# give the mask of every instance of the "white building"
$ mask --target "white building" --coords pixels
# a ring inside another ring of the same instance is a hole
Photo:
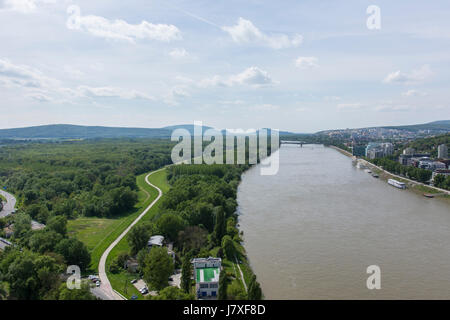
[[[392,154],[394,150],[393,144],[391,143],[376,143],[372,142],[367,145],[365,154],[367,158],[371,159],[383,157],[387,156]]]
[[[211,257],[207,258],[196,258],[190,261],[194,267],[194,276],[196,283],[196,288],[197,298],[202,299],[216,299],[218,295],[219,285],[219,279],[221,267],[221,258],[216,258]]]
[[[157,246],[162,247],[164,242],[164,237],[160,235],[155,235],[150,238],[148,242],[148,247],[150,250],[153,246]]]
[[[441,159],[447,159],[448,157],[448,149],[446,145],[444,144],[438,146],[438,158]]]

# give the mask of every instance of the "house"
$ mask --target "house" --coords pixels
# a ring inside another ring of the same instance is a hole
[[[221,266],[221,258],[216,258],[210,257],[208,258],[197,258],[190,260],[194,267],[194,276],[196,283],[196,291],[198,299],[216,299],[218,295],[219,285],[219,281]]]
[[[162,247],[164,242],[164,237],[160,235],[156,235],[151,237],[150,238],[148,242],[148,247],[150,250],[153,246],[157,246]]]
[[[136,273],[139,267],[138,261],[132,257],[125,262],[125,266],[124,266],[129,272]]]

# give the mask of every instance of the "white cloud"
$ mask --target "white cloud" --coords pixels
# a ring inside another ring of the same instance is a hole
[[[31,93],[26,96],[28,97],[39,102],[48,102],[53,101],[53,98],[52,98],[47,95],[43,93],[35,92]]]
[[[258,104],[260,105],[256,105],[249,107],[250,110],[257,111],[275,111],[280,109],[280,106],[271,104]]]
[[[429,78],[433,75],[433,73],[428,65],[425,65],[420,68],[412,71],[413,72],[406,73],[399,71],[393,72],[388,75],[383,81],[385,83],[409,84],[415,84],[423,82]]]
[[[143,20],[140,24],[130,24],[123,20],[109,20],[103,17],[92,15],[82,16],[79,7],[74,5],[67,8],[67,13],[71,14],[68,19],[66,25],[68,29],[74,30],[78,30],[90,33],[94,36],[110,39],[119,40],[124,40],[133,43],[138,39],[144,39],[168,42],[175,40],[181,39],[181,34],[179,29],[175,25],[159,24],[153,24]]]
[[[380,105],[375,107],[375,111],[386,112],[407,111],[410,111],[414,109],[414,107],[413,106],[403,105],[394,105],[386,104],[384,105]]]
[[[183,48],[176,48],[169,53],[169,54],[172,58],[179,59],[183,58],[188,56],[190,54]]]
[[[307,68],[311,68],[318,67],[318,58],[314,57],[298,57],[295,61],[295,63],[296,67],[305,69]]]
[[[402,93],[402,96],[408,97],[421,96],[427,96],[427,93],[418,91],[413,89],[409,90],[406,90],[408,91]]]
[[[37,9],[38,5],[45,4],[56,3],[56,0],[5,0],[3,1],[3,5],[2,7],[8,10],[14,11],[26,14],[34,12]]]
[[[238,21],[236,25],[232,26],[225,26],[221,29],[230,34],[234,42],[239,43],[251,43],[259,45],[266,46],[270,47],[274,49],[280,49],[292,47],[298,47],[303,42],[303,37],[299,34],[295,34],[294,36],[290,37],[284,34],[272,34],[268,35],[260,31],[252,22],[241,17]]]
[[[141,99],[154,100],[154,98],[144,93],[140,92],[136,90],[131,90],[122,88],[112,87],[96,87],[84,86],[80,86],[76,89],[80,94],[84,96],[97,97],[114,97],[124,99]]]
[[[15,86],[35,88],[40,88],[50,86],[55,81],[43,75],[40,71],[35,69],[28,66],[20,65],[16,65],[12,63],[8,60],[0,58],[0,76],[7,84]]]
[[[337,109],[341,111],[348,110],[357,110],[363,107],[363,104],[359,103],[342,103],[337,105]]]
[[[224,79],[223,77],[217,75],[211,78],[202,80],[200,83],[200,87],[219,86],[227,86],[229,87],[237,85],[246,85],[256,87],[260,87],[269,86],[275,84],[275,83],[267,72],[257,67],[252,66],[248,68],[242,72],[238,74],[230,76]]]

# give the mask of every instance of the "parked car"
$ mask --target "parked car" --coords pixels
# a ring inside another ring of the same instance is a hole
[[[100,281],[96,281],[96,286],[99,287],[100,287]]]
[[[140,290],[141,294],[146,294],[150,291],[147,290],[149,289],[145,287]]]
[[[137,279],[133,279],[132,281],[131,279],[131,284],[133,284],[137,282]]]

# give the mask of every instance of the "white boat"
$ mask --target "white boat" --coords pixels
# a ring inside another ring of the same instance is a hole
[[[400,189],[406,189],[406,184],[402,182],[392,179],[390,179],[388,180],[388,184],[389,184]]]

